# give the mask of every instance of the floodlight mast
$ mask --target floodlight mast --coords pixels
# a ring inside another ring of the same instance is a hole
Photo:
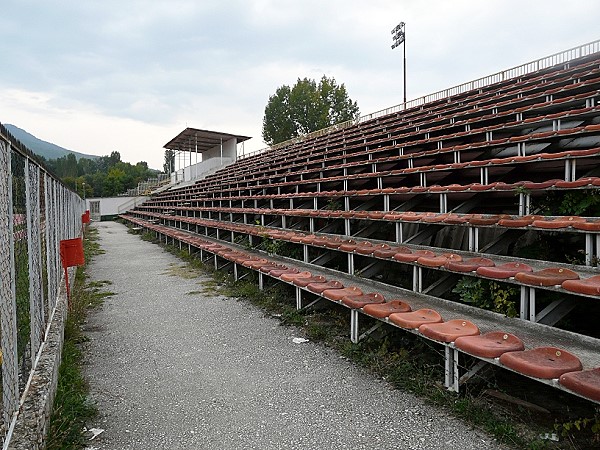
[[[406,104],[407,100],[406,87],[406,44],[405,23],[401,21],[396,27],[391,30],[392,37],[393,41],[391,48],[393,49],[397,47],[404,43],[403,50],[403,71],[404,93],[404,103]]]

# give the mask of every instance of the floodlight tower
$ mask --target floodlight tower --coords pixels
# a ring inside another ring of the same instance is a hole
[[[391,30],[392,37],[393,41],[391,48],[393,49],[397,47],[404,43],[403,50],[403,70],[404,92],[404,103],[406,104],[407,100],[406,87],[406,50],[405,27],[405,22],[400,22],[396,27]]]

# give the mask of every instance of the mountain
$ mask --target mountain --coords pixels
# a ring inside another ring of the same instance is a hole
[[[42,156],[47,159],[57,159],[70,153],[74,154],[78,161],[81,158],[95,159],[99,156],[85,154],[70,150],[42,140],[36,137],[24,130],[10,124],[4,124],[7,130],[17,139],[36,154]]]

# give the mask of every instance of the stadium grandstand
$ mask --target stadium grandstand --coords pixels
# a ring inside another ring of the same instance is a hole
[[[323,301],[348,311],[348,334],[353,343],[366,338],[378,327],[395,327],[439,346],[445,369],[444,387],[456,392],[483,368],[492,365],[600,404],[600,333],[597,325],[600,291],[600,85],[600,40],[427,96],[240,158],[201,178],[165,189],[121,216],[133,226],[155,233],[163,242],[175,244],[239,278],[254,271],[261,289],[269,282],[290,285],[290,299],[301,310]],[[508,294],[471,302],[464,292],[483,284]]]

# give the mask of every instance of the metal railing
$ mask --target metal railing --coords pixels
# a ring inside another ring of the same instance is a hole
[[[57,304],[62,275],[59,248],[61,240],[81,236],[81,215],[86,207],[84,201],[48,172],[28,149],[10,135],[6,128],[0,124],[0,248],[0,346],[2,353],[1,373],[2,393],[2,411],[1,432],[4,442],[3,447],[7,446],[20,408],[26,398]]]
[[[456,95],[535,72],[600,52],[600,39],[541,58],[497,73],[430,94],[384,109],[362,116],[355,120],[351,120],[339,123],[329,127],[288,140],[272,146],[239,155],[237,159],[245,159],[268,151],[272,151],[298,143],[305,140],[318,137],[365,122],[381,117],[407,110],[427,103]]]

